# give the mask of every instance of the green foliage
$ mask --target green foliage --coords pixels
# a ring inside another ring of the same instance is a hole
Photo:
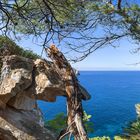
[[[130,125],[126,128],[125,129],[126,134],[127,132],[127,136],[123,135],[125,136],[116,136],[115,135],[114,140],[137,140],[140,136],[140,121],[139,119],[135,121],[129,124]],[[59,113],[61,114],[56,115],[54,119],[50,120],[45,122],[45,126],[50,129],[54,131],[57,135],[59,134],[61,130],[65,129],[67,125],[66,124],[67,118],[65,114],[63,113]],[[88,115],[84,110],[84,116],[83,120],[87,131],[89,133],[93,133],[93,124],[94,123],[90,122],[91,115]],[[105,136],[101,137],[97,137],[89,138],[89,140],[111,140],[108,136]]]
[[[35,59],[40,58],[38,55],[29,50],[25,50],[21,47],[19,46],[13,41],[7,37],[4,36],[0,36],[0,49],[4,49],[2,50],[8,49],[10,55],[17,55],[32,59]]]
[[[84,122],[89,121],[91,120],[89,119],[93,116],[87,114],[85,110],[83,113],[84,113],[83,121],[86,121]]]
[[[134,121],[128,124],[129,125],[125,128],[124,129],[125,134],[121,136],[116,136],[115,135],[114,140],[139,140],[140,136],[140,119],[138,119]]]
[[[83,121],[85,126],[88,133],[93,133],[94,132],[93,129],[93,122],[90,121],[90,120],[92,116],[92,115],[87,114],[85,110],[84,113]]]
[[[115,135],[114,140],[129,140],[125,138],[120,136],[116,136]]]
[[[125,127],[125,132],[129,134],[130,135],[135,135],[140,134],[140,119],[139,119],[135,121],[130,123],[126,129]]]
[[[64,113],[60,113],[58,114],[53,118],[55,119],[50,120],[45,122],[45,127],[49,128],[55,132],[57,134],[58,134],[62,131],[61,130],[65,129],[67,125],[66,126],[67,117]],[[93,123],[89,121],[91,120],[89,120],[91,117],[91,115],[87,115],[87,114],[84,110],[84,121],[83,119],[87,132],[89,133],[93,133]]]
[[[108,137],[105,136],[101,137],[97,137],[91,138],[88,140],[112,140]]]
[[[67,52],[72,52],[80,53],[79,57],[81,56],[81,60],[83,59],[95,50],[101,47],[107,46],[108,44],[112,44],[114,47],[115,42],[125,37],[130,37],[140,43],[140,18],[139,14],[140,10],[140,6],[137,2],[133,2],[133,3],[128,0],[125,2],[122,1],[120,8],[118,8],[118,0],[92,0],[57,0],[32,0],[28,1],[22,0],[14,1],[6,0],[2,0],[2,8],[7,12],[1,11],[1,26],[4,27],[0,30],[6,34],[10,32],[18,36],[24,35],[34,37],[43,45],[51,42],[60,43],[62,40],[62,46],[68,48]],[[102,31],[102,34],[98,34],[98,31]],[[70,39],[64,39],[68,37]],[[76,58],[78,62],[80,60]]]
[[[64,130],[62,129],[66,128],[66,122],[67,118],[64,113],[60,113],[58,114],[53,118],[55,119],[50,120],[45,122],[45,127],[49,128],[55,132],[57,134],[59,134],[61,130]]]
[[[71,24],[69,25],[81,24],[82,20],[82,19],[86,16],[82,14],[84,10],[83,7],[82,0],[81,2],[76,0],[66,0],[68,1],[60,0],[59,1],[53,0],[46,1],[42,0],[33,0],[27,1],[27,3],[25,4],[26,1],[24,0],[19,0],[15,2],[13,1],[11,4],[10,0],[8,0],[4,2],[4,0],[2,0],[2,1],[7,7],[6,11],[7,10],[10,16],[12,23],[13,23],[8,29],[12,30],[16,30],[16,31],[26,35],[34,34],[35,35],[40,35],[44,33],[46,33],[51,30],[56,30],[56,31],[63,27],[67,28],[68,25]],[[7,22],[7,16],[6,14],[4,19],[3,17],[2,20],[3,22]],[[7,6],[10,4],[10,7]],[[13,25],[14,27],[14,28],[12,27]]]
[[[140,41],[140,17],[139,15],[140,11],[140,7],[139,3],[135,2],[132,3],[128,0],[126,3],[128,4],[123,3],[123,1],[122,0],[121,7],[122,8],[118,8],[117,5],[118,4],[118,0],[112,0],[111,4],[109,1],[92,1],[94,2],[89,1],[86,8],[90,10],[89,11],[98,17],[98,21],[97,26],[99,25],[103,25],[105,30],[106,26],[108,29],[106,30],[110,30],[113,34],[117,34],[118,30],[116,30],[116,28],[119,29],[121,34],[124,34],[124,36],[129,35],[133,39],[138,41],[139,43]],[[114,28],[115,30],[112,29]]]
[[[22,56],[27,58],[34,59],[40,58],[41,57],[29,50],[25,50],[19,46],[13,41],[7,37],[3,36],[0,36],[0,56],[3,56],[2,51],[3,49],[3,51],[8,50],[9,53],[7,54],[11,55],[15,55]],[[0,60],[0,74],[1,76],[1,72],[2,62],[0,58]]]

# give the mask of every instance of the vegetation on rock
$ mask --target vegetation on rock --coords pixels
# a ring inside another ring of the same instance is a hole
[[[129,124],[124,130],[125,134],[121,136],[116,136],[115,135],[114,140],[138,140],[140,137],[140,119],[138,119],[130,123]],[[57,136],[60,132],[60,131],[64,129],[65,127],[66,129],[66,122],[67,118],[65,114],[63,113],[59,113],[61,114],[57,114],[54,119],[50,120],[45,122],[45,125],[48,129],[49,128],[55,132],[56,132]],[[84,120],[86,128],[88,133],[93,133],[93,124],[94,123],[90,122],[91,115],[87,115],[87,114],[88,113],[84,112],[85,115],[84,115],[86,119]],[[89,138],[89,140],[111,140],[111,138],[107,136],[102,136],[104,137],[97,137]]]
[[[88,140],[112,140],[108,137],[105,136],[101,137],[97,137],[91,138]]]
[[[99,48],[104,47],[108,45],[117,46],[114,42],[118,42],[118,40],[125,38],[126,40],[126,37],[136,41],[135,43],[140,43],[140,18],[139,14],[140,8],[138,1],[132,2],[128,0],[124,1],[120,0],[93,0],[95,1],[87,0],[66,0],[68,1],[61,0],[57,1],[53,0],[20,0],[16,1],[4,0],[0,1],[0,12],[1,18],[0,27],[0,32],[8,35],[9,31],[13,36],[20,36],[22,35],[34,37],[41,40],[40,43],[45,47],[50,42],[54,42],[58,43],[63,46],[66,47],[67,51],[70,50],[76,53],[80,53],[76,56],[75,60],[79,61],[83,59],[93,52]],[[99,34],[100,31],[103,34]],[[77,59],[77,57],[81,57]]]
[[[19,46],[13,41],[9,38],[5,36],[0,35],[0,74],[1,72],[2,63],[1,59],[6,55],[15,55],[22,56],[26,58],[35,59],[40,58],[40,56],[34,53],[32,53],[34,52],[30,50],[26,50]]]
[[[129,140],[138,140],[140,137],[140,118],[138,118],[138,119],[134,121],[129,123],[129,124],[124,130],[126,134],[127,135],[123,137]]]
[[[57,135],[59,135],[61,131],[62,130],[66,128],[67,124],[66,125],[67,117],[64,113],[61,113],[57,114],[54,118],[54,119],[46,121],[45,122],[45,127],[49,128],[55,132],[56,132]],[[93,123],[90,121],[91,115],[88,115],[84,110],[84,117],[83,119],[86,129],[88,133],[93,133]]]
[[[2,36],[1,34],[0,39],[0,56],[3,56],[3,52],[5,56],[5,53],[7,53],[7,55],[15,55],[22,56],[27,58],[34,59],[40,58],[39,55],[38,55],[34,53],[32,53],[34,52],[30,50],[26,50],[19,46],[13,41],[9,38],[5,36]]]

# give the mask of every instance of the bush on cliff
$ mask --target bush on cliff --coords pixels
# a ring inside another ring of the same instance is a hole
[[[19,46],[13,41],[7,37],[0,35],[0,56],[3,56],[3,51],[7,51],[5,50],[9,51],[7,53],[10,55],[17,55],[32,59],[36,59],[41,57],[40,56],[34,53],[30,50],[26,50]]]
[[[2,60],[1,60],[3,56],[5,56],[7,52],[7,55],[17,55],[32,59],[36,59],[41,57],[40,56],[34,53],[30,50],[26,50],[19,46],[13,41],[7,37],[5,36],[0,35],[0,73],[1,75]]]
[[[60,134],[61,130],[65,129],[67,126],[66,121],[67,123],[67,117],[64,113],[60,113],[58,114],[51,120],[45,121],[45,127],[46,127],[52,130],[58,135]],[[84,110],[84,116],[83,120],[87,131],[89,133],[93,133],[93,123],[90,121],[91,115],[88,115]]]

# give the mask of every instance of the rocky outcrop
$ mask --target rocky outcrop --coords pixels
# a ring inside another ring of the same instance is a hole
[[[33,111],[22,110],[18,110],[8,106],[6,106],[5,112],[4,110],[0,110],[0,138],[1,136],[1,132],[3,136],[4,137],[0,140],[7,140],[6,136],[10,137],[9,140],[45,140],[53,140],[55,139],[55,135],[50,131],[47,129],[43,127],[43,122],[40,110],[39,109],[31,110]],[[9,133],[4,133],[7,131]]]
[[[6,56],[2,59],[3,65],[1,69],[0,92],[0,139],[5,140],[11,139],[26,140],[51,140],[55,139],[53,133],[48,130],[43,126],[42,115],[40,111],[37,106],[37,100],[42,100],[50,102],[56,101],[56,96],[66,96],[65,88],[65,84],[61,76],[57,71],[57,70],[52,63],[41,59],[33,60],[19,56],[12,55],[10,56]],[[90,98],[90,96],[84,88],[80,85],[83,98],[85,100]]]
[[[140,104],[137,104],[135,105],[136,111],[138,118],[140,118]]]

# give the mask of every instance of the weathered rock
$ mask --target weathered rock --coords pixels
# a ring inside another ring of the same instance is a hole
[[[36,103],[37,105],[36,100],[34,96],[32,98],[28,96],[26,92],[22,92],[22,94],[18,94],[14,97],[9,100],[7,104],[17,109],[28,110],[32,110],[36,108]]]
[[[55,137],[53,133],[47,129],[43,127],[42,122],[43,121],[42,118],[40,110],[38,109],[30,111],[18,110],[7,106],[5,110],[0,110],[0,132],[0,137],[4,137],[3,138],[2,140],[10,140],[46,140],[55,140]],[[3,132],[5,133],[1,134]],[[4,138],[5,136],[5,139]]]
[[[17,140],[9,130],[7,130],[0,128],[0,140]]]
[[[13,107],[17,109],[31,110],[35,108],[36,100],[42,100],[51,102],[55,101],[57,96],[66,96],[65,87],[64,81],[63,80],[61,76],[54,67],[52,63],[49,62],[44,60],[38,59],[35,61],[22,57],[13,55],[11,56],[6,56],[3,60],[3,64],[1,76],[0,95],[0,108],[4,108],[6,104],[8,104]],[[81,91],[83,94],[83,99],[89,99],[90,97],[86,90],[81,86]]]
[[[57,72],[52,63],[44,61],[45,60],[38,59],[34,62],[35,64],[35,84],[36,82],[35,88],[36,94],[37,99],[41,100],[48,101],[52,102],[56,100],[56,96],[61,96],[66,95],[66,93],[64,87],[64,83],[62,79],[62,77],[60,77],[60,76]]]
[[[57,71],[57,70],[52,63],[44,60],[38,59],[33,61],[33,60],[22,57],[20,56],[12,55],[10,56],[6,56],[3,59],[3,64],[1,72],[0,87],[0,139],[5,140],[9,140],[7,139],[14,140],[14,139],[21,140],[54,140],[55,138],[50,131],[45,128],[44,127],[42,119],[42,115],[37,106],[37,100],[42,100],[51,102],[55,101],[57,96],[67,96],[65,90],[65,84],[61,76]],[[90,98],[90,96],[84,88],[80,86],[83,97],[86,100]]]
[[[22,94],[22,92],[28,88],[32,83],[32,78],[33,62],[30,60],[23,57],[13,56],[8,56],[3,59],[3,65],[1,75],[0,95],[1,108],[4,108],[5,104],[13,97],[15,97],[18,93]]]
[[[53,64],[47,61],[39,59],[38,59],[34,62],[35,64],[36,69],[35,72],[35,77],[36,89],[37,99],[42,100],[48,101],[52,102],[55,101],[57,96],[66,96],[65,85],[65,84],[62,78],[60,73],[58,73],[56,68],[55,68]],[[79,86],[84,100],[89,100],[91,97],[89,93],[80,85]],[[63,72],[64,71],[60,72],[63,73]]]

